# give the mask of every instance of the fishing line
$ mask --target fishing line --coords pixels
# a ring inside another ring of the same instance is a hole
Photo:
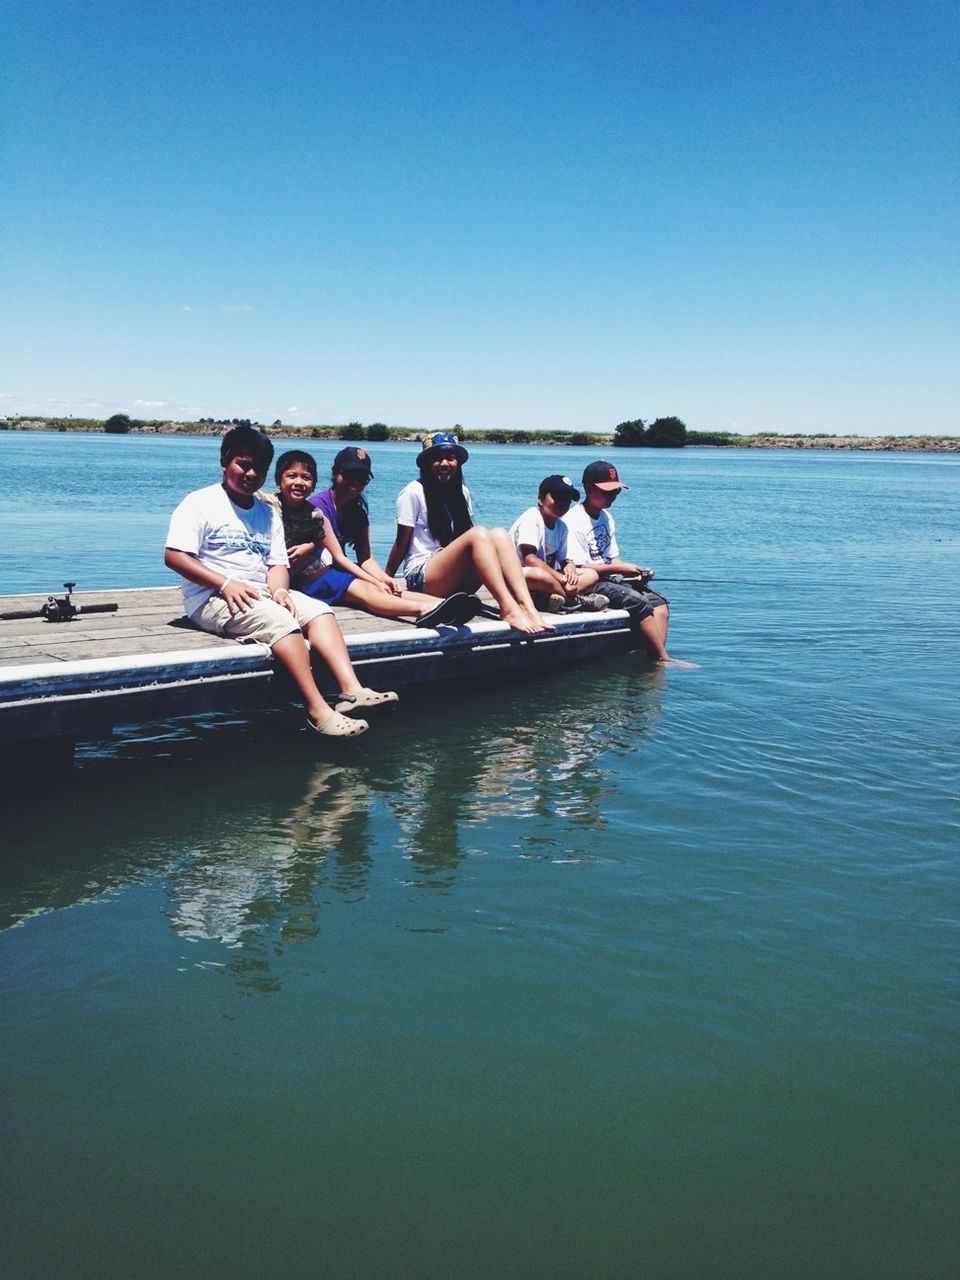
[[[753,581],[731,578],[712,579],[677,577],[662,577],[658,575],[648,581],[653,584],[661,582],[678,583],[689,583],[721,586],[726,585],[737,585],[763,587],[777,587],[787,585],[794,585],[783,582]]]

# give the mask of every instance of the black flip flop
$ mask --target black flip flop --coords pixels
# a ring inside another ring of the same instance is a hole
[[[461,614],[465,603],[469,598],[466,593],[458,592],[446,598],[431,610],[417,619],[415,624],[417,628],[430,629],[442,625],[460,625]]]
[[[479,597],[462,593],[462,601],[456,619],[456,625],[460,626],[482,615],[485,606]]]

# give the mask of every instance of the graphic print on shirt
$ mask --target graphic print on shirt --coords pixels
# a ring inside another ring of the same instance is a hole
[[[268,559],[271,546],[269,531],[253,531],[234,525],[208,525],[204,531],[203,545],[207,553],[214,556],[226,554],[248,553],[255,560],[264,562]]]
[[[589,559],[594,562],[607,561],[612,558],[609,554],[612,538],[611,531],[608,524],[604,521],[593,522],[591,528],[587,535],[587,543],[589,551]]]

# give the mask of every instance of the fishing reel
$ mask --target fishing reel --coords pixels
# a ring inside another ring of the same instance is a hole
[[[49,622],[53,623],[71,620],[79,611],[79,607],[75,605],[71,599],[71,595],[76,585],[76,581],[66,581],[64,585],[66,595],[60,598],[50,595],[46,603],[40,609],[40,614]]]
[[[31,618],[42,617],[48,622],[55,623],[70,621],[79,614],[110,613],[118,610],[118,604],[114,603],[78,605],[72,601],[71,595],[76,585],[76,581],[68,581],[64,583],[65,593],[64,597],[48,596],[47,602],[38,609],[22,610],[0,613],[0,620],[23,620]]]

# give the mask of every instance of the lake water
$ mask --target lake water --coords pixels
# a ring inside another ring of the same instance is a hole
[[[534,679],[410,696],[358,744],[320,756],[285,716],[153,726],[82,750],[72,779],[4,809],[0,882],[3,1137],[0,1254],[4,1277],[545,1277],[930,1278],[956,1275],[958,1179],[958,748],[960,744],[960,456],[712,450],[617,452],[628,490],[615,506],[624,550],[654,567],[674,607],[670,649],[700,670],[655,672],[635,658]],[[216,440],[1,433],[0,592],[168,584],[161,551],[169,510],[185,492],[218,477]],[[476,446],[466,472],[482,521],[510,522],[553,469],[578,475],[595,450]],[[413,472],[413,445],[374,447],[374,544],[382,557],[392,537],[392,497]],[[335,448],[316,441],[322,468]]]

